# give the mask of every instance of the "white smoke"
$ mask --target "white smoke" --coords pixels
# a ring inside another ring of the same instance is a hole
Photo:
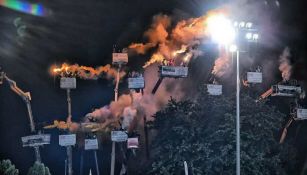
[[[288,81],[290,79],[292,71],[292,67],[290,61],[291,53],[290,55],[290,50],[287,46],[283,51],[279,58],[279,64],[280,62],[279,69],[281,72],[282,77],[284,81]]]

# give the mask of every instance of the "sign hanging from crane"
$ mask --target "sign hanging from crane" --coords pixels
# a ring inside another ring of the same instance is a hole
[[[60,88],[63,89],[76,89],[76,78],[64,77],[63,76],[60,80]]]
[[[72,146],[76,144],[76,134],[68,134],[66,135],[59,135],[59,145],[62,146]]]
[[[50,144],[50,134],[37,134],[39,135],[34,135],[26,136],[21,138],[23,146],[24,147],[31,147],[42,146],[48,144]]]
[[[247,79],[248,83],[262,83],[262,73],[260,72],[247,72]]]
[[[112,60],[113,64],[117,64],[118,65],[123,64],[127,64],[128,62],[128,53],[112,53]]]
[[[209,95],[213,95],[217,96],[218,95],[222,95],[222,85],[214,84],[207,84],[207,93],[208,91]]]
[[[85,145],[84,149],[87,150],[96,150],[100,147],[98,147],[98,142],[97,138],[93,138],[95,139],[85,139]]]
[[[306,120],[307,118],[307,109],[298,108],[297,111],[297,116],[296,120]]]

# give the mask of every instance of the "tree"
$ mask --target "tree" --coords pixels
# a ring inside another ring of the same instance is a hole
[[[202,92],[194,102],[188,101],[178,102],[171,100],[166,108],[155,115],[155,120],[152,127],[157,130],[157,135],[154,139],[151,150],[152,158],[152,163],[145,170],[144,174],[184,174],[183,162],[187,161],[190,170],[192,174],[235,174],[235,153],[236,149],[235,130],[235,98],[222,96],[209,96]],[[274,107],[266,105],[262,103],[256,103],[255,100],[246,95],[241,95],[241,170],[242,174],[264,175],[265,174],[285,174],[292,169],[294,152],[287,144],[282,145],[278,144],[279,131],[280,131],[285,115],[277,111]],[[287,161],[287,167],[284,166]]]
[[[0,174],[3,175],[17,175],[19,174],[19,170],[14,167],[16,166],[12,164],[10,160],[2,160],[0,163]]]
[[[51,175],[51,174],[48,167],[46,167],[43,163],[35,162],[33,166],[31,167],[30,168],[28,172],[28,175]]]

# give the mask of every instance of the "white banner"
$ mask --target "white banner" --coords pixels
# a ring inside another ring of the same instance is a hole
[[[128,54],[126,53],[114,53],[112,54],[113,64],[123,64],[128,62]]]
[[[207,91],[209,94],[210,95],[221,95],[222,93],[222,85],[208,84],[207,87]]]
[[[98,145],[98,140],[96,139],[85,139],[85,150],[97,150],[99,148]]]
[[[134,138],[128,138],[127,144],[127,148],[130,149],[134,149],[139,148],[139,144],[138,137]]]
[[[60,80],[60,88],[65,89],[76,89],[76,78],[74,78],[62,77]]]
[[[247,81],[250,83],[262,83],[262,73],[260,72],[247,72]]]
[[[127,141],[128,137],[127,133],[123,131],[112,131],[111,134],[111,140],[114,142],[123,142]]]
[[[272,87],[273,91],[272,96],[294,96],[301,93],[302,91],[301,87],[299,86],[283,85],[273,85]]]
[[[72,146],[76,144],[76,134],[69,134],[67,135],[59,135],[59,145],[64,146]]]
[[[38,135],[34,135],[26,136],[21,138],[23,146],[24,147],[28,147],[41,146],[46,144],[50,144],[50,136],[51,138],[50,134],[40,134]]]
[[[307,118],[307,109],[297,109],[297,119],[302,120],[306,120]]]
[[[173,77],[184,78],[188,76],[188,67],[176,66],[161,66],[160,71],[162,77]]]
[[[144,77],[137,77],[133,78],[128,78],[128,88],[131,89],[142,89],[146,86],[145,85]]]

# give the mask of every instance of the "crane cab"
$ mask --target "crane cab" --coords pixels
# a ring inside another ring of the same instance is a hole
[[[188,75],[188,67],[180,66],[166,66],[164,65],[159,67],[160,77],[164,77],[177,78],[186,78]]]
[[[273,92],[272,92],[271,96],[281,96],[290,97],[294,97],[302,93],[302,90],[300,86],[284,85],[273,85],[272,88]]]

